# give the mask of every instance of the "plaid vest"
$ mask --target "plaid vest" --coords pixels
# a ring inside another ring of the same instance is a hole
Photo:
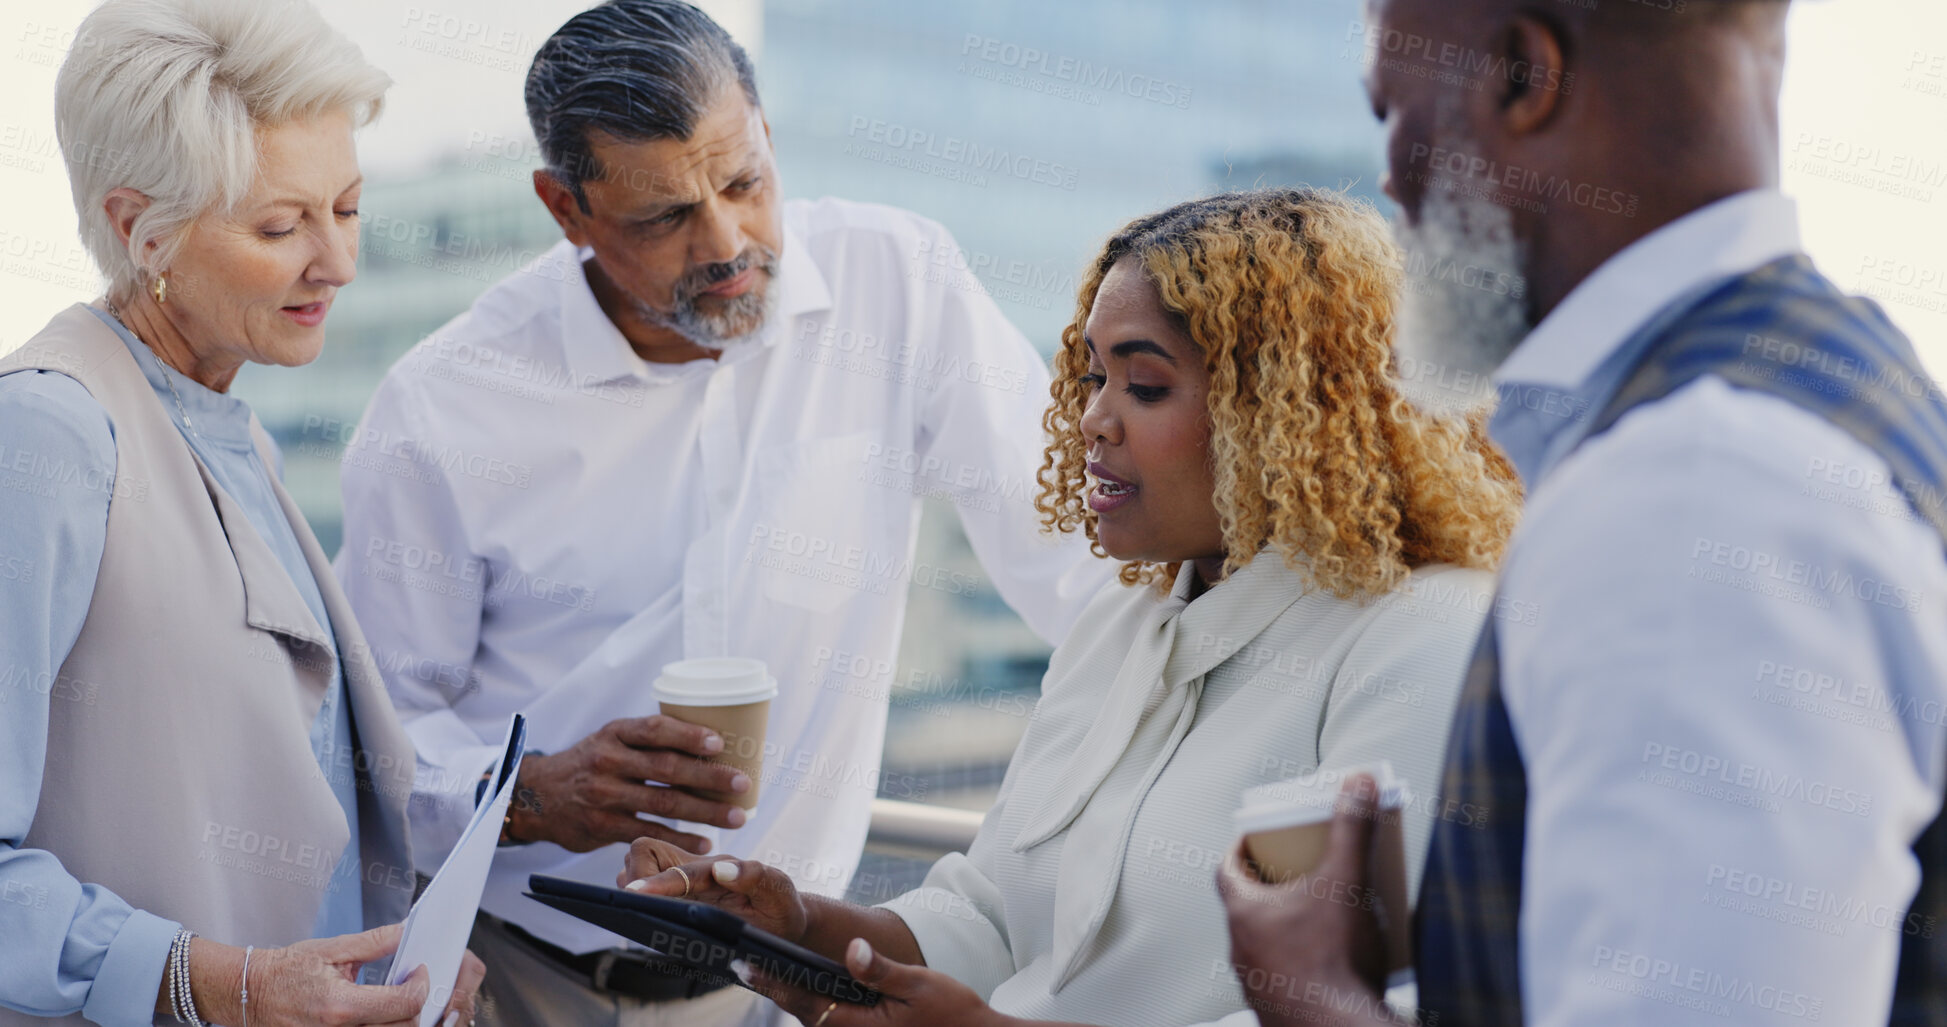
[[[1705,375],[1784,399],[1844,430],[1886,461],[1899,489],[1947,543],[1947,512],[1940,500],[1947,485],[1947,410],[1905,338],[1870,301],[1844,296],[1800,256],[1782,259],[1720,286],[1658,319],[1623,348],[1637,360],[1610,394],[1588,397],[1595,414],[1583,441],[1606,430],[1628,411],[1663,398]],[[1523,1023],[1518,943],[1527,790],[1522,762],[1501,691],[1495,623],[1489,619],[1458,702],[1442,788],[1444,800],[1487,809],[1489,818],[1464,827],[1448,819],[1435,825],[1415,918],[1416,968],[1421,1008],[1442,1027],[1496,1027]],[[1903,936],[1891,1018],[1892,1027],[1947,1025],[1947,938],[1923,938],[1910,931]],[[1922,880],[1909,913],[1947,923],[1947,830],[1938,817],[1914,843]]]

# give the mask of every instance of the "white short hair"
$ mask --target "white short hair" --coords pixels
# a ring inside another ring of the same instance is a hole
[[[194,221],[207,212],[231,208],[247,194],[257,171],[256,130],[344,111],[359,128],[378,115],[391,78],[365,61],[357,45],[332,28],[306,0],[107,0],[84,19],[56,82],[56,132],[69,172],[82,242],[107,278],[110,297],[124,298],[168,265]],[[102,205],[108,192],[125,186],[147,195],[153,202],[135,221],[129,243],[123,245]],[[151,240],[158,249],[144,256]]]

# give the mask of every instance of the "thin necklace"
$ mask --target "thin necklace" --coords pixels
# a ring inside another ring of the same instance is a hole
[[[170,375],[168,366],[158,358],[158,363],[163,365],[163,378],[171,393],[185,428],[193,435],[200,438],[200,434],[196,430]],[[112,300],[103,299],[107,310],[131,335],[135,334],[122,317]]]

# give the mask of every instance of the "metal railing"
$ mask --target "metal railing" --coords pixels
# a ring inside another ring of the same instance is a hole
[[[867,846],[870,851],[919,859],[934,859],[948,852],[964,851],[971,845],[984,816],[979,812],[932,805],[876,798],[873,802]]]

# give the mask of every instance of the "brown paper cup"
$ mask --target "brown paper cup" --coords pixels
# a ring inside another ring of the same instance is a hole
[[[1367,879],[1387,948],[1389,973],[1411,968],[1411,938],[1402,816],[1411,799],[1410,791],[1394,775],[1389,763],[1384,762],[1319,773],[1246,790],[1235,820],[1247,856],[1264,880],[1282,885],[1312,872],[1322,859],[1329,838],[1335,800],[1345,780],[1359,772],[1373,775],[1380,792]]]
[[[711,728],[723,737],[724,750],[710,760],[735,767],[751,780],[751,790],[738,794],[696,789],[684,789],[700,797],[752,810],[757,805],[763,771],[763,758],[770,705],[778,688],[760,660],[738,658],[714,658],[674,662],[665,667],[653,686],[662,714]]]
[[[740,794],[691,789],[685,790],[704,798],[752,809],[756,806],[763,767],[763,752],[770,704],[768,700],[729,706],[691,706],[665,702],[660,703],[662,713],[677,719],[711,728],[723,737],[724,750],[710,761],[733,766],[745,773],[752,782],[751,790]]]
[[[1330,820],[1323,820],[1309,824],[1296,824],[1278,829],[1262,831],[1244,836],[1246,854],[1262,878],[1270,883],[1283,884],[1307,874],[1316,867],[1324,853],[1330,829]]]

